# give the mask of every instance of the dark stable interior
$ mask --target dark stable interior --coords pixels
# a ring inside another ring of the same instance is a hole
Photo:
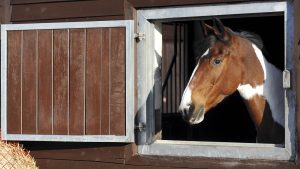
[[[163,94],[163,101],[169,98],[172,101],[168,103],[163,103],[162,114],[162,140],[169,140],[202,141],[229,142],[233,142],[256,143],[256,130],[253,124],[245,106],[238,92],[236,92],[226,98],[219,104],[206,113],[204,121],[199,124],[192,126],[185,122],[177,111],[182,93],[182,91],[187,83],[196,63],[195,60],[195,53],[193,47],[193,42],[195,37],[194,26],[196,21],[183,21],[175,23],[183,25],[184,29],[179,31],[183,32],[178,38],[186,44],[178,45],[182,48],[186,48],[180,57],[186,57],[182,60],[188,60],[180,66],[185,68],[184,78],[181,78],[181,87],[180,92],[173,90],[172,84],[165,85],[172,89],[168,89]],[[284,69],[284,16],[261,16],[259,17],[245,17],[239,18],[221,19],[224,25],[230,28],[234,31],[246,31],[253,32],[260,35],[264,43],[265,52],[265,56],[269,62],[273,63],[276,67],[282,70]],[[180,49],[174,47],[172,49],[172,41],[174,45],[174,30],[179,30],[174,28],[175,22],[163,24],[163,43],[168,43],[168,45],[163,45],[162,78],[165,79],[165,75],[170,64],[170,59],[174,54],[174,48],[178,51]],[[169,78],[170,83],[174,83],[178,84],[178,80],[171,80],[176,77]],[[171,76],[178,73],[172,71]],[[168,104],[173,104],[171,109]],[[174,94],[174,91],[180,94]],[[179,71],[183,70],[181,67]],[[209,20],[207,23],[211,23]]]

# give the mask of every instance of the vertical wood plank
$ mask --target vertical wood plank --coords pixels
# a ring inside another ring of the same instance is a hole
[[[20,134],[21,132],[21,49],[22,31],[9,31],[7,36],[8,38],[8,67],[7,74],[8,72],[7,81],[7,130],[8,134]]]
[[[69,114],[70,120],[69,133],[73,135],[81,135],[85,134],[85,92],[85,50],[86,44],[85,29],[70,29],[70,116]]]
[[[52,30],[39,30],[38,33],[38,134],[52,134],[52,63],[52,53]]]
[[[53,97],[54,106],[53,104],[54,111],[53,113],[54,119],[53,130],[53,134],[68,134],[69,114],[69,96],[68,98],[69,91],[68,87],[69,79],[69,43],[68,30],[54,30],[53,54],[54,68]]]
[[[22,62],[22,132],[25,134],[35,134],[36,132],[36,104],[37,99],[36,95],[37,83],[37,48],[36,44],[37,40],[37,31],[35,30],[31,30],[29,31],[23,31],[23,52],[22,57],[23,55]]]
[[[110,100],[110,134],[115,135],[125,135],[125,29],[123,28],[111,28],[111,59],[110,63],[111,67],[110,69],[112,78],[110,80],[111,84],[110,95],[111,95]]]
[[[102,58],[101,63],[102,61],[101,72],[101,133],[102,135],[106,135],[110,134],[110,109],[109,105],[110,99],[110,68],[111,42],[110,36],[111,34],[110,28],[103,28],[102,33],[102,44],[101,48]]]
[[[101,35],[102,29],[87,29],[87,47],[86,70],[86,135],[97,135],[101,134],[101,128],[100,124],[101,120],[100,115],[101,117],[101,89],[103,81],[101,81],[102,74],[101,67],[102,69],[101,60],[101,45],[102,47]]]

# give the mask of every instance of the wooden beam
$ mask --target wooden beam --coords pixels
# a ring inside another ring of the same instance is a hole
[[[12,22],[23,21],[32,21],[45,20],[77,18],[97,17],[102,16],[100,17],[109,16],[118,16],[123,15],[124,11],[123,6],[123,0],[116,0],[112,1],[102,0],[89,0],[85,1],[70,1],[51,3],[24,4],[18,5],[12,5]]]
[[[11,8],[10,4],[10,0],[1,0],[0,3],[0,24],[8,23],[10,22]]]

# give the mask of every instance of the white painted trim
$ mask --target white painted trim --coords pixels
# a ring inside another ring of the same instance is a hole
[[[192,142],[184,141],[186,142],[178,141],[164,141],[158,140],[153,143],[148,145],[139,146],[139,153],[145,155],[175,156],[196,157],[224,158],[252,159],[278,160],[290,160],[290,153],[284,148],[282,148],[282,145],[264,144],[235,143],[227,143],[205,142]]]
[[[101,28],[110,27],[123,27],[127,26],[133,21],[127,20],[118,20],[114,21],[96,21],[76,22],[68,22],[48,23],[40,23],[20,24],[4,24],[0,26],[7,30],[33,30],[37,29],[41,30],[46,29],[64,29],[73,28],[71,29],[78,28],[96,28],[103,27]]]
[[[234,143],[197,142],[195,145],[195,142],[173,141],[158,140],[144,144],[138,145],[138,153],[142,155],[177,156],[187,156],[202,157],[225,158],[256,159],[279,160],[293,160],[295,157],[295,123],[294,119],[295,113],[295,99],[292,94],[294,92],[286,90],[285,101],[285,145],[260,144]],[[150,9],[137,10],[139,21],[138,28],[139,32],[144,32],[146,36],[150,35],[153,30],[151,27],[143,27],[146,21],[148,25],[150,25],[156,22],[160,22],[182,20],[190,20],[217,16],[220,17],[236,17],[242,14],[256,14],[260,15],[267,14],[284,14],[285,20],[284,22],[286,35],[285,42],[286,57],[291,63],[285,66],[291,68],[293,57],[292,53],[293,43],[289,42],[293,39],[293,31],[286,28],[286,25],[293,26],[293,11],[292,0],[287,2],[256,2],[233,4],[223,4],[182,7],[173,7]],[[153,48],[145,45],[138,46],[139,55],[145,58],[152,57],[149,54]],[[148,122],[149,111],[153,111],[149,107],[140,112],[137,118],[139,121],[140,117],[148,117],[143,119],[143,122]],[[149,74],[144,74],[140,76],[139,81],[145,81],[154,77]],[[147,99],[149,93],[144,93],[145,94],[138,99],[141,101]],[[151,44],[151,38],[146,38],[143,44]],[[141,59],[139,64],[152,64],[145,62],[147,60]],[[139,105],[146,105],[146,102],[140,102]],[[231,146],[236,144],[239,146]],[[148,47],[147,50],[143,48]],[[147,53],[142,52],[147,51]]]
[[[140,10],[144,17],[150,20],[162,20],[171,19],[188,18],[203,17],[218,16],[244,14],[270,13],[283,12],[286,8],[286,2],[253,2],[251,3],[228,4],[213,4],[197,6],[181,7],[172,7],[164,8],[148,9]]]
[[[59,135],[45,135],[27,134],[6,134],[6,140],[28,141],[55,141],[74,142],[132,142],[131,138],[130,138],[126,136],[105,135]]]

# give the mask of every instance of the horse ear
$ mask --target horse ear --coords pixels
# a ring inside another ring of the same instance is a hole
[[[228,41],[230,37],[229,33],[227,32],[225,27],[219,18],[213,18],[213,24],[214,26],[213,27],[215,31],[216,29],[215,34],[220,40],[224,41]]]
[[[216,18],[213,18],[213,26],[211,26],[207,24],[203,21],[201,21],[201,23],[204,35],[207,36],[210,34],[212,34],[216,36],[219,40],[224,41],[224,42],[229,40],[230,39],[230,35],[228,31],[227,33],[227,29],[223,24],[220,19]]]
[[[210,33],[215,34],[218,32],[216,31],[218,30],[214,29],[215,28],[207,24],[203,21],[201,21],[201,25],[203,30],[203,34],[206,36],[208,36]]]

